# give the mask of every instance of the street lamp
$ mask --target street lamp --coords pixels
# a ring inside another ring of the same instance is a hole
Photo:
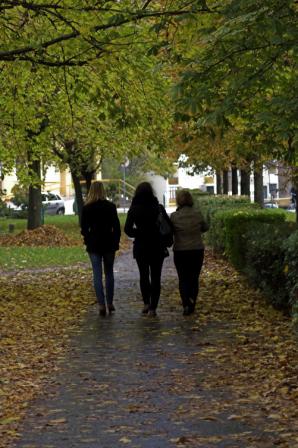
[[[130,162],[128,158],[126,156],[125,159],[121,166],[123,169],[123,189],[124,205],[123,210],[125,214],[126,211],[126,168],[129,166]]]

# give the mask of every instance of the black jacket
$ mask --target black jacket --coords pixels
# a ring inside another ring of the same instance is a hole
[[[135,258],[150,255],[157,256],[159,255],[164,256],[165,251],[165,247],[158,229],[157,223],[157,219],[160,208],[163,210],[164,215],[171,225],[169,218],[163,206],[159,205],[157,199],[154,197],[153,199],[146,201],[138,202],[140,201],[133,201],[131,206],[128,212],[124,230],[129,237],[134,238],[134,243],[133,254]]]
[[[115,205],[107,200],[99,200],[93,203],[83,206],[81,221],[81,233],[83,236],[87,251],[91,253],[103,254],[103,253],[115,251],[119,249],[119,243],[121,234],[120,225]]]

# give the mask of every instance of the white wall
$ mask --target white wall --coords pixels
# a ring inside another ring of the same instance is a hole
[[[205,175],[203,174],[197,174],[193,175],[193,176],[187,173],[187,169],[183,168],[179,168],[178,171],[179,186],[183,188],[195,189],[200,188],[198,189],[206,190],[206,186],[204,182]]]
[[[45,191],[49,191],[54,192],[60,194],[60,171],[55,168],[54,166],[51,166],[47,169],[45,181],[45,184],[43,188]],[[11,195],[11,189],[19,182],[16,175],[14,170],[11,174],[5,175],[4,179],[2,183],[2,189],[5,190],[7,195]],[[68,197],[74,194],[70,172],[67,170],[66,177],[66,196]]]

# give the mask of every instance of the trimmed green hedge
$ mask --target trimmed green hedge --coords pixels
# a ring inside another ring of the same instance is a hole
[[[298,271],[294,274],[292,267],[289,269],[286,260],[288,257],[288,263],[292,266],[295,256],[298,257],[298,252],[290,254],[292,246],[290,242],[293,235],[298,234],[293,223],[284,222],[279,224],[275,223],[272,224],[264,223],[258,225],[254,224],[246,233],[248,244],[245,256],[245,262],[243,270],[252,283],[264,291],[269,300],[275,307],[291,309],[290,291],[293,287],[289,285],[289,278],[288,274],[291,272],[293,283],[296,274],[296,283]]]
[[[292,310],[298,320],[298,232],[296,223],[286,222],[286,215],[283,210],[269,209],[262,209],[251,203],[247,197],[233,197],[227,196],[209,197],[194,194],[196,203],[200,208],[206,219],[210,221],[210,229],[206,236],[206,243],[216,251],[224,254],[235,267],[246,275],[253,285],[263,290],[269,300],[275,307]]]
[[[250,199],[246,196],[237,196],[219,195],[215,196],[211,195],[205,195],[199,194],[194,190],[192,190],[192,195],[194,199],[196,205],[202,210],[203,214],[211,216],[220,209],[224,210],[231,209],[248,208],[255,209],[260,208],[258,204],[251,203]]]
[[[207,243],[214,247],[218,251],[222,252],[226,255],[236,268],[241,270],[245,265],[245,255],[249,244],[247,233],[250,229],[252,225],[264,223],[276,224],[285,222],[285,213],[274,210],[248,209],[240,209],[223,211],[219,211],[213,215],[210,224],[210,230],[207,237]]]
[[[286,273],[287,283],[286,282],[287,291],[289,291],[289,303],[292,308],[292,311],[295,323],[298,325],[298,229],[283,243],[283,248],[285,252],[285,259],[284,272]]]

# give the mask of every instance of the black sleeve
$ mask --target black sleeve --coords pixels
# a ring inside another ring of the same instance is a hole
[[[120,222],[118,217],[117,210],[115,205],[113,205],[113,209],[112,214],[113,212],[112,219],[113,231],[116,245],[119,245],[119,243],[121,235],[121,231]]]
[[[89,223],[88,214],[85,207],[84,206],[82,210],[81,223],[81,234],[82,234],[84,238],[84,241],[85,243],[89,235]]]
[[[124,230],[128,237],[135,238],[136,234],[136,230],[134,227],[134,223],[133,210],[130,208],[128,212],[124,228]]]

